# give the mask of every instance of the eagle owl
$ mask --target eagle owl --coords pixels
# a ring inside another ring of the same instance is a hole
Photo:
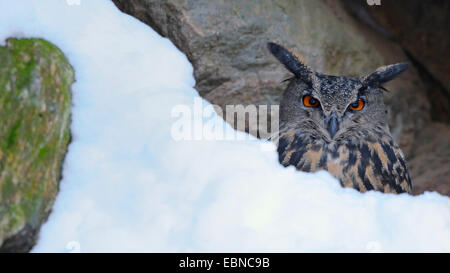
[[[270,51],[293,75],[283,95],[280,106],[280,130],[275,140],[280,163],[285,166],[293,165],[299,170],[307,172],[326,170],[340,181],[341,185],[345,187],[351,187],[362,192],[373,190],[389,193],[411,193],[412,188],[407,166],[400,148],[395,144],[388,127],[387,118],[387,111],[383,101],[383,89],[382,84],[393,79],[408,68],[408,63],[402,63],[381,67],[369,75],[361,78],[325,75],[311,70],[294,54],[278,44],[269,43],[268,47]]]

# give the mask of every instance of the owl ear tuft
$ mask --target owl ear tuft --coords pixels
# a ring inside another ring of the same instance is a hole
[[[362,81],[365,86],[369,86],[378,87],[379,85],[392,80],[399,75],[408,69],[409,65],[409,63],[405,62],[404,63],[400,63],[386,66],[379,67],[376,71],[365,77]]]
[[[296,55],[280,45],[272,42],[269,42],[267,45],[269,50],[273,55],[280,62],[292,73],[297,77],[310,84],[312,81],[312,77],[313,73]]]

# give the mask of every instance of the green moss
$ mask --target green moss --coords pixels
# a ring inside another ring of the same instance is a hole
[[[32,43],[30,43],[26,40],[12,40],[13,56],[13,60],[16,70],[17,68],[16,77],[17,75],[16,83],[17,89],[20,90],[25,86],[30,84],[32,79],[32,73],[36,65],[36,61],[32,57],[33,52]]]
[[[6,148],[9,149],[15,145],[17,138],[19,128],[20,129],[22,122],[20,119],[19,121],[15,123],[15,124],[11,129],[6,139]]]
[[[38,230],[41,224],[46,218],[57,192],[61,171],[62,162],[67,149],[70,133],[70,86],[74,80],[74,76],[72,68],[60,50],[50,43],[40,39],[8,39],[5,47],[0,47],[0,125],[0,158],[4,175],[0,175],[0,210],[3,214],[0,223],[0,252],[3,239],[13,235],[26,225]]]
[[[25,64],[23,68],[19,68],[17,74],[18,72],[17,87],[18,89],[22,89],[23,87],[28,85],[31,83],[32,77],[31,73],[33,72],[36,65],[36,61],[32,60],[31,61]]]
[[[25,221],[25,215],[23,209],[23,207],[19,204],[11,204],[8,208],[8,214],[9,222],[7,227],[11,230],[20,230],[21,226],[24,225]]]
[[[38,156],[38,160],[44,160],[49,153],[49,147],[45,146],[47,147],[42,147],[39,151]]]
[[[15,187],[12,180],[11,181],[11,177],[7,176],[6,176],[2,182],[2,193],[1,191],[2,200],[7,200],[9,196],[13,194],[15,191]]]

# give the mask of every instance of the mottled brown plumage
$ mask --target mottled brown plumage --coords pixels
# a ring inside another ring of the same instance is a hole
[[[383,101],[383,89],[380,84],[393,79],[408,67],[405,63],[387,66],[378,69],[373,73],[360,79],[345,77],[324,75],[311,70],[291,52],[276,44],[270,42],[268,48],[276,58],[290,71],[294,74],[284,94],[280,107],[280,131],[274,139],[278,146],[279,162],[285,166],[294,166],[299,170],[309,172],[325,170],[338,179],[344,187],[352,187],[362,192],[373,190],[389,193],[411,192],[411,182],[406,163],[399,147],[395,144],[388,127],[387,122],[386,108]]]

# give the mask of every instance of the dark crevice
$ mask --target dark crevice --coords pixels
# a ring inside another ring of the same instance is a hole
[[[442,122],[446,123],[450,123],[450,117],[448,114],[450,111],[450,95],[448,91],[441,82],[437,79],[427,70],[425,66],[420,63],[410,52],[403,48],[404,52],[411,61],[417,70],[419,75],[424,83],[426,89],[427,98],[430,102],[431,106],[430,112],[432,121]]]
[[[364,23],[389,40],[393,42],[394,39],[390,32],[387,30],[382,26],[376,22],[376,21],[368,11],[365,7],[362,6],[360,1],[354,0],[344,0],[345,6],[346,7],[348,12],[355,17],[359,21]]]
[[[390,34],[388,30],[381,26],[376,21],[368,11],[366,6],[364,6],[364,2],[353,0],[343,0],[348,11],[359,21],[367,25],[391,41],[394,42],[400,46],[405,54],[417,70],[420,77],[426,89],[427,98],[423,98],[429,101],[431,106],[430,110],[430,114],[432,121],[450,123],[450,115],[447,114],[450,112],[450,93],[440,81],[410,52],[403,46],[398,39]]]

